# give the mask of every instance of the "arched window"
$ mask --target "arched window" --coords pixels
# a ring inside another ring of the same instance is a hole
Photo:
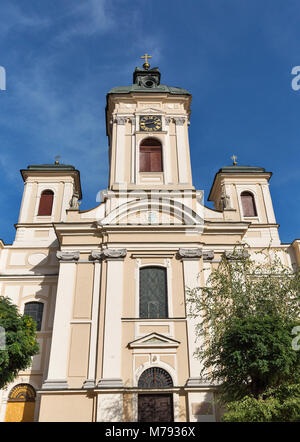
[[[52,210],[54,195],[53,191],[49,190],[46,190],[42,192],[40,199],[39,207],[38,212],[38,216],[51,216],[52,212]]]
[[[149,266],[140,269],[140,318],[168,318],[167,288],[167,280],[166,269],[161,267]]]
[[[170,388],[173,386],[173,382],[171,377],[169,373],[165,370],[161,368],[157,367],[151,367],[153,368],[146,369],[142,374],[139,379],[138,384],[138,388]]]
[[[241,199],[243,211],[243,216],[246,217],[252,217],[257,216],[257,214],[255,202],[253,194],[249,192],[246,191],[241,193]]]
[[[140,146],[140,172],[163,172],[162,165],[162,148],[161,144],[157,139],[151,138],[147,138],[143,140]]]
[[[36,321],[37,325],[37,331],[41,330],[43,311],[43,307],[44,307],[43,303],[39,302],[29,302],[25,304],[24,313],[26,315],[30,316]]]

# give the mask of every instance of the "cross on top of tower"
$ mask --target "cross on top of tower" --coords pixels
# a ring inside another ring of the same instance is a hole
[[[144,69],[147,70],[149,69],[150,65],[148,62],[148,59],[153,57],[151,56],[146,53],[145,54],[145,55],[140,57],[143,59],[145,59],[145,63],[143,65]]]
[[[237,161],[237,157],[238,156],[234,155],[230,158],[233,160],[233,165],[236,166],[237,164],[236,159]]]

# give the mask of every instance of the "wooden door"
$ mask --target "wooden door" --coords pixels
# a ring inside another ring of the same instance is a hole
[[[5,422],[32,422],[34,419],[36,393],[34,389],[31,385],[27,384],[18,384],[13,387],[9,394],[6,411]]]
[[[173,405],[172,394],[139,394],[138,397],[138,422],[173,422]]]

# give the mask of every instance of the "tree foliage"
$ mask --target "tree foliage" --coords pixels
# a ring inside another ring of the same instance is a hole
[[[207,359],[208,364],[216,367],[214,375],[223,381],[221,387],[222,395],[228,399],[239,399],[246,395],[251,395],[257,399],[270,387],[275,387],[290,382],[298,382],[300,375],[300,354],[293,349],[291,330],[300,323],[284,319],[276,314],[257,314],[253,313],[247,317],[233,319],[222,334],[212,344],[209,357]]]
[[[31,365],[31,357],[39,352],[39,348],[36,337],[36,322],[29,316],[19,314],[16,306],[8,298],[0,296],[0,326],[5,333],[5,345],[4,349],[0,349],[0,389],[1,389],[14,380],[20,370],[24,370]]]
[[[230,402],[227,406],[227,411],[223,417],[223,421],[228,422],[300,422],[300,384],[294,385],[284,385],[275,390],[274,389],[270,390],[261,398],[257,399],[253,397],[245,396],[242,400]]]
[[[300,302],[300,272],[294,272],[288,267],[283,265],[280,259],[274,255],[270,258],[270,250],[266,253],[264,262],[257,263],[255,259],[250,259],[242,250],[235,250],[229,258],[224,255],[217,268],[212,271],[205,286],[190,289],[188,298],[190,309],[190,315],[198,319],[197,332],[200,344],[196,353],[203,363],[202,376],[219,383],[222,401],[238,400],[249,394],[257,399],[266,389],[277,386],[283,382],[298,382],[299,368],[299,353],[292,348],[292,331],[294,326],[299,324]]]

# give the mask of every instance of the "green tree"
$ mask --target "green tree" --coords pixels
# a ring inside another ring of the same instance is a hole
[[[270,250],[267,251],[265,262],[257,264],[254,259],[250,259],[243,250],[236,250],[229,256],[224,255],[218,267],[213,270],[205,286],[189,290],[190,315],[198,319],[197,332],[200,344],[196,353],[203,362],[202,376],[220,384],[220,395],[223,402],[240,399],[247,395],[257,398],[270,387],[275,387],[284,382],[298,383],[300,365],[299,360],[299,353],[292,348],[292,331],[294,326],[299,324],[300,302],[300,272],[294,272],[286,266],[275,256],[270,257]]]
[[[227,406],[227,411],[223,417],[223,421],[228,422],[300,422],[300,384],[291,385],[284,385],[276,389],[269,390],[262,398],[257,399],[253,397],[245,396],[242,400],[230,402]]]
[[[1,389],[14,380],[20,370],[24,370],[31,365],[31,357],[39,352],[39,348],[36,337],[36,322],[29,316],[19,314],[16,306],[7,298],[0,296],[0,325],[2,332],[2,347],[0,347],[0,389]],[[5,335],[5,341],[3,338]]]
[[[252,314],[247,317],[232,319],[222,334],[214,341],[207,361],[210,365],[215,367],[214,375],[223,381],[221,387],[222,395],[228,399],[239,399],[246,395],[251,395],[255,398],[259,398],[269,387],[276,387],[289,382],[298,382],[300,373],[300,354],[292,348],[292,337],[291,332],[295,326],[300,324],[296,322],[284,319],[277,314]]]

